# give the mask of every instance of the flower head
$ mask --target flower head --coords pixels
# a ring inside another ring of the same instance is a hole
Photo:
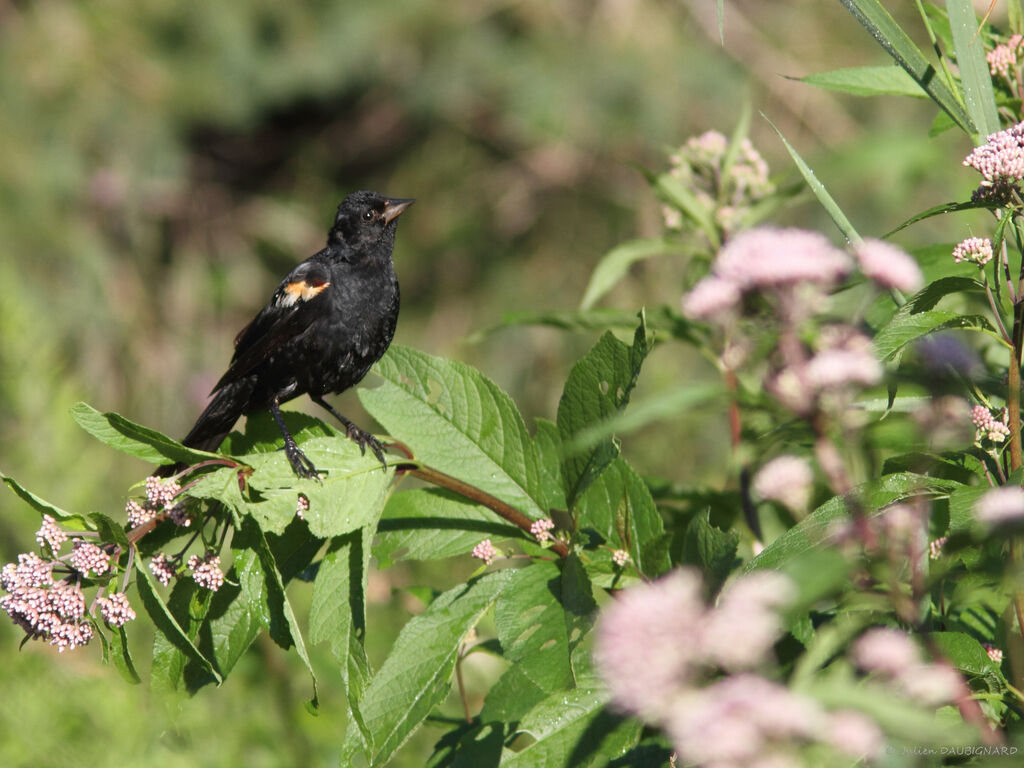
[[[114,593],[107,597],[102,597],[97,600],[104,621],[110,626],[119,627],[136,618],[136,614],[131,607],[124,593]]]
[[[853,659],[858,666],[869,672],[877,672],[888,675],[898,675],[902,670],[920,664],[921,658],[919,650],[907,634],[898,630],[887,628],[874,628],[862,635],[853,646]]]
[[[481,541],[474,547],[471,553],[472,557],[483,560],[486,565],[490,565],[497,554],[497,552],[489,538]]]
[[[924,285],[924,277],[916,261],[900,248],[879,240],[870,239],[863,242],[856,250],[856,256],[861,270],[865,276],[884,288],[894,288],[907,293],[914,293]]]
[[[970,237],[957,244],[953,251],[955,263],[970,262],[982,267],[986,265],[993,257],[993,250],[991,241],[987,238]]]
[[[150,560],[149,568],[154,577],[164,586],[168,585],[172,578],[176,577],[176,570],[170,561],[164,553],[159,553]]]
[[[752,488],[755,494],[764,499],[777,501],[795,512],[805,512],[810,502],[813,485],[813,472],[807,460],[796,456],[784,455],[772,459],[759,470],[753,479]]]
[[[145,485],[146,489],[147,502],[155,508],[160,508],[173,505],[175,497],[179,494],[181,490],[180,486],[175,480],[171,479],[164,480],[155,476],[146,477]]]
[[[984,523],[995,524],[1019,521],[1024,518],[1024,489],[1015,485],[1006,485],[986,492],[978,501],[975,506],[975,516],[979,521]]]
[[[187,564],[189,569],[192,573],[192,577],[196,584],[213,592],[217,591],[224,581],[224,575],[220,568],[220,558],[214,552],[209,552],[201,559],[197,554],[190,557]]]
[[[798,283],[806,283],[829,287],[843,279],[852,270],[852,262],[847,254],[834,246],[821,234],[797,229],[758,228],[742,232],[728,242],[718,255],[713,267],[714,274],[737,285],[742,289],[775,288]]]
[[[36,535],[36,540],[39,546],[48,548],[50,553],[55,554],[60,550],[62,544],[67,540],[68,536],[66,532],[60,528],[55,519],[48,514],[44,514],[42,524]]]
[[[1018,189],[1018,183],[1024,175],[1024,123],[1019,123],[1009,128],[989,135],[986,140],[986,144],[975,147],[962,164],[973,168],[981,174],[982,180],[972,199],[983,199],[1004,200],[1012,190]]]
[[[554,527],[554,522],[550,519],[537,519],[531,524],[530,531],[533,536],[540,542],[545,542],[551,538],[550,532]]]
[[[104,575],[110,570],[111,564],[110,555],[98,546],[80,539],[74,539],[72,543],[72,552],[68,560],[68,564],[83,576],[88,576],[90,571],[98,575]]]
[[[999,417],[994,416],[989,408],[979,405],[972,408],[971,415],[971,420],[977,428],[975,439],[975,443],[980,446],[985,439],[993,443],[1003,443],[1010,433],[1007,421],[1007,414],[1005,408]]]
[[[691,291],[682,298],[682,310],[685,315],[692,318],[702,320],[711,320],[725,315],[736,308],[741,297],[740,287],[732,281],[713,276],[709,276],[700,280]]]
[[[630,558],[628,551],[621,549],[617,549],[612,552],[612,559],[614,564],[620,568],[625,566],[629,562]]]

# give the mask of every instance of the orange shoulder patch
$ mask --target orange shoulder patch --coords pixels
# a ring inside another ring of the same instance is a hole
[[[318,295],[330,285],[330,281],[310,281],[300,280],[284,285],[283,294],[279,300],[279,305],[286,307],[294,305],[299,301],[307,301]]]

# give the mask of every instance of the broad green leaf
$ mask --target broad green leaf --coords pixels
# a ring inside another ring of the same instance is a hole
[[[668,554],[659,544],[664,532],[663,523],[646,484],[621,458],[614,461],[585,492],[578,505],[578,525],[581,530],[591,529],[599,534],[607,547],[627,550],[638,571],[648,578],[655,578],[670,569]]]
[[[89,519],[94,523],[102,541],[115,543],[126,551],[130,546],[124,529],[124,525],[116,522],[109,517],[101,513],[95,512],[89,513]]]
[[[327,642],[338,667],[345,689],[350,722],[358,728],[364,744],[370,738],[359,705],[369,671],[363,647],[365,632],[365,597],[370,559],[369,546],[373,534],[370,526],[332,539],[327,553],[321,561],[314,584],[309,621],[310,642],[316,644]]]
[[[378,539],[372,551],[383,568],[398,560],[433,560],[468,554],[476,544],[486,538],[496,540],[522,537],[522,531],[518,528],[502,522],[493,512],[452,492],[437,488],[403,490],[393,494],[386,505],[377,529]]]
[[[710,513],[706,510],[693,517],[686,530],[683,546],[683,556],[684,562],[697,566],[705,576],[709,588],[713,593],[723,584],[737,563],[737,552],[739,541],[739,534],[734,530],[724,531],[710,524]]]
[[[602,688],[581,687],[574,690],[554,693],[527,713],[518,724],[517,732],[531,736],[535,741],[517,752],[508,747],[502,753],[501,768],[545,768],[551,766],[605,766],[634,744],[639,739],[640,723],[635,719],[624,719],[606,710],[607,694]]]
[[[775,125],[762,112],[762,115],[779,136],[804,179],[809,187],[848,242],[855,244],[861,242],[861,238],[842,210],[813,171]]]
[[[459,646],[466,634],[513,580],[515,571],[503,569],[455,587],[436,598],[423,613],[412,618],[402,629],[388,657],[366,686],[360,703],[364,721],[372,740],[369,746],[369,766],[386,765],[396,751],[412,734],[437,704],[447,696]],[[359,746],[354,737],[347,737],[342,751],[341,764],[350,764]]]
[[[138,575],[137,586],[141,601],[159,634],[163,638],[186,659],[196,662],[204,672],[213,677],[219,685],[223,678],[209,660],[200,651],[167,606],[159,596],[153,576],[139,558],[135,559],[135,568]]]
[[[859,96],[892,95],[923,97],[927,96],[920,86],[906,71],[898,66],[869,66],[846,68],[814,74],[798,79],[806,84]]]
[[[64,525],[72,526],[80,530],[95,530],[94,524],[89,521],[81,514],[68,512],[46,501],[26,489],[10,476],[0,472],[0,478],[13,492],[34,509],[43,514],[48,514]]]
[[[87,432],[108,446],[148,462],[158,464],[170,462],[195,463],[213,458],[219,458],[217,454],[187,448],[176,441],[156,431],[134,423],[122,416],[113,412],[101,413],[84,402],[79,402],[71,408],[71,414],[75,421]]]
[[[649,238],[629,241],[614,247],[601,258],[592,273],[580,304],[580,310],[588,310],[625,275],[632,264],[640,260],[662,255],[679,252],[681,245],[666,238]]]
[[[371,451],[363,455],[355,442],[343,436],[310,438],[300,447],[321,473],[320,480],[297,478],[282,452],[246,455],[242,459],[255,469],[247,482],[264,500],[258,504],[245,507],[267,532],[280,533],[295,514],[300,492],[309,501],[309,508],[302,513],[312,533],[319,538],[329,538],[347,533],[376,521],[387,499],[394,470],[385,471]]]
[[[985,649],[977,639],[968,634],[960,632],[932,632],[927,636],[935,644],[942,656],[963,673],[973,676],[981,676],[998,669],[999,665],[991,659]]]
[[[540,459],[540,464],[544,486],[547,493],[546,508],[551,509],[563,510],[567,508],[564,479],[562,473],[562,460],[563,450],[561,438],[556,423],[538,417],[535,421],[535,441]]]
[[[840,0],[843,4],[883,48],[921,87],[950,118],[968,134],[974,135],[976,130],[960,99],[951,90],[907,34],[896,22],[878,0]]]
[[[832,523],[846,518],[848,514],[848,500],[841,496],[836,496],[821,505],[799,523],[771,543],[741,569],[744,573],[761,568],[777,569],[784,563],[807,550],[825,543]],[[920,495],[936,498],[947,497],[963,486],[956,482],[908,472],[880,477],[877,481],[860,485],[851,492],[852,498],[858,498],[870,515],[892,503],[914,496]]]
[[[983,37],[979,32],[979,23],[971,0],[947,0],[946,5],[953,38],[957,64],[964,93],[964,103],[976,129],[975,144],[982,144],[987,135],[999,131],[1001,127],[992,85],[992,80],[983,45]]]
[[[255,550],[262,567],[270,612],[269,634],[279,646],[286,649],[293,644],[298,655],[306,667],[312,679],[313,695],[308,704],[314,711],[319,705],[318,700],[317,679],[307,652],[299,625],[285,591],[283,579],[268,543],[263,533],[250,518],[243,525],[243,532],[255,545]]]
[[[649,349],[645,326],[641,316],[641,325],[637,328],[631,348],[608,332],[598,342],[571,370],[558,406],[557,423],[563,444],[569,443],[582,431],[609,418],[626,407]],[[581,494],[619,454],[619,446],[612,436],[607,436],[583,451],[564,457],[562,467],[568,505],[572,508]]]
[[[127,637],[123,626],[111,628],[110,649],[110,657],[115,667],[125,681],[131,684],[139,684],[141,679],[136,669],[128,648]]]
[[[570,628],[567,623],[567,612],[560,599],[562,592],[562,572],[555,563],[542,561],[516,571],[509,586],[495,603],[494,618],[503,656],[511,665],[489,691],[481,715],[482,721],[516,721],[553,691],[571,689],[575,684],[570,653]]]
[[[907,344],[933,332],[949,329],[969,329],[991,331],[991,326],[986,318],[980,315],[964,315],[952,311],[936,310],[913,313],[903,313],[901,308],[892,321],[877,333],[874,339],[875,352],[882,361],[891,359]]]
[[[958,488],[950,495],[949,504],[949,534],[966,534],[976,527],[976,518],[974,512],[975,506],[980,498],[992,488],[986,485],[964,486]]]
[[[407,444],[420,461],[489,492],[532,518],[547,517],[547,510],[542,507],[546,497],[536,448],[517,409],[509,396],[478,371],[464,364],[435,357],[399,345],[393,345],[374,369],[386,380],[383,385],[372,390],[359,389],[359,397],[364,406],[393,436]]]
[[[475,768],[487,766],[498,766],[505,736],[505,724],[500,722],[452,723],[450,727],[435,744],[433,753],[426,763],[426,768]]]

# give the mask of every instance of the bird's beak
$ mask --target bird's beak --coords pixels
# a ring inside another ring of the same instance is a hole
[[[385,201],[383,216],[385,223],[389,224],[415,202],[415,199],[406,199],[390,198]]]

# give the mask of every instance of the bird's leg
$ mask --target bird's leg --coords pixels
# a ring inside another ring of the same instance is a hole
[[[371,434],[361,429],[351,421],[339,413],[321,397],[310,394],[310,398],[318,405],[324,408],[336,418],[345,428],[347,436],[358,444],[364,455],[368,445],[386,471],[387,466],[385,458],[383,445]]]
[[[288,430],[280,410],[279,398],[275,394],[270,403],[270,411],[283,436],[285,454],[293,470],[299,477],[312,478],[318,478],[318,472],[316,468],[300,449]]]

